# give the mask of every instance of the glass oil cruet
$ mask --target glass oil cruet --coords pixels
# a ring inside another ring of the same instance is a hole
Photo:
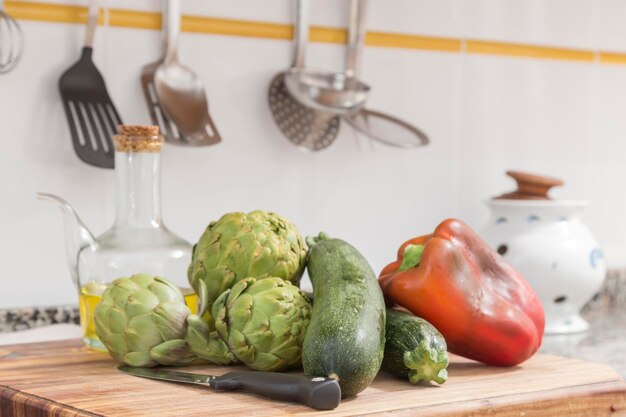
[[[124,126],[118,127],[118,134],[114,136],[116,183],[116,212],[115,221],[111,228],[97,238],[87,229],[74,210],[66,201],[55,195],[39,193],[39,198],[56,202],[64,213],[66,252],[72,277],[79,292],[80,317],[86,346],[98,349],[105,349],[97,337],[93,320],[94,311],[108,283],[119,277],[125,277],[138,273],[148,273],[168,278],[180,287],[192,312],[197,311],[197,298],[189,286],[186,275],[191,255],[191,245],[167,229],[161,218],[160,169],[160,153],[163,141],[157,126]]]

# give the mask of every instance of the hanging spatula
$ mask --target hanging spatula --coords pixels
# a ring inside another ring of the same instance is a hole
[[[60,78],[59,87],[72,138],[74,149],[79,158],[88,164],[104,168],[114,168],[114,149],[111,138],[115,134],[117,126],[123,123],[107,91],[106,85],[102,76],[93,62],[92,58],[94,34],[97,24],[99,10],[97,0],[90,0],[85,44],[80,60],[66,71]]]
[[[162,108],[158,99],[154,83],[154,76],[159,66],[164,62],[166,53],[168,49],[168,37],[166,33],[168,10],[167,0],[162,0],[162,12],[163,50],[164,55],[159,60],[144,66],[141,73],[141,83],[152,122],[152,124],[159,126],[162,134],[167,142],[180,145],[190,145],[189,140],[169,118]]]
[[[178,41],[181,25],[180,0],[169,0],[165,3],[167,8],[166,16],[167,20],[166,30],[167,42],[167,49],[163,63],[159,66],[154,76],[154,84],[157,97],[161,107],[169,118],[188,139],[188,144],[195,146],[206,146],[216,144],[221,141],[220,135],[208,111],[208,104],[203,84],[200,78],[190,69],[180,63],[178,59]]]

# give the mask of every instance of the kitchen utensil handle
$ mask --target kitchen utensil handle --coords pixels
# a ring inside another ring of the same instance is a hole
[[[167,22],[166,29],[166,38],[165,42],[167,46],[165,60],[167,62],[177,61],[178,38],[181,30],[181,23],[180,0],[167,0],[166,5],[166,10],[165,10]]]
[[[95,32],[98,22],[99,13],[98,0],[90,0],[89,3],[86,35],[85,42],[85,46],[91,48],[93,47],[94,38]]]
[[[162,45],[163,45],[162,50],[162,59],[164,60],[166,56],[169,46],[167,31],[168,25],[168,0],[161,0],[161,12],[162,10],[161,23]]]
[[[296,8],[294,28],[294,60],[292,66],[295,68],[305,68],[306,52],[308,42],[309,28],[309,0],[296,0]]]
[[[361,60],[365,38],[365,23],[367,12],[367,0],[351,0],[350,3],[348,41],[346,59],[346,66],[345,73],[347,77],[351,77],[358,78],[360,74],[361,64]]]
[[[211,381],[211,387],[217,390],[244,390],[264,397],[282,401],[300,402],[316,409],[329,410],[336,408],[341,400],[341,390],[338,382],[334,379],[301,375],[270,372],[238,371],[232,371],[218,377]]]

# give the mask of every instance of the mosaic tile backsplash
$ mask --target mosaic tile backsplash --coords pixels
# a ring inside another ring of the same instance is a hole
[[[77,306],[60,306],[58,307],[37,307],[14,309],[8,309],[0,310],[0,332],[7,332],[23,330],[60,323],[72,323],[79,324],[79,314]]]

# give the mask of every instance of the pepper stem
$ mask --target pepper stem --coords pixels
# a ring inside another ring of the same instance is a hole
[[[420,263],[423,255],[424,249],[424,245],[408,245],[405,249],[402,263],[398,271],[399,272],[418,266]]]

